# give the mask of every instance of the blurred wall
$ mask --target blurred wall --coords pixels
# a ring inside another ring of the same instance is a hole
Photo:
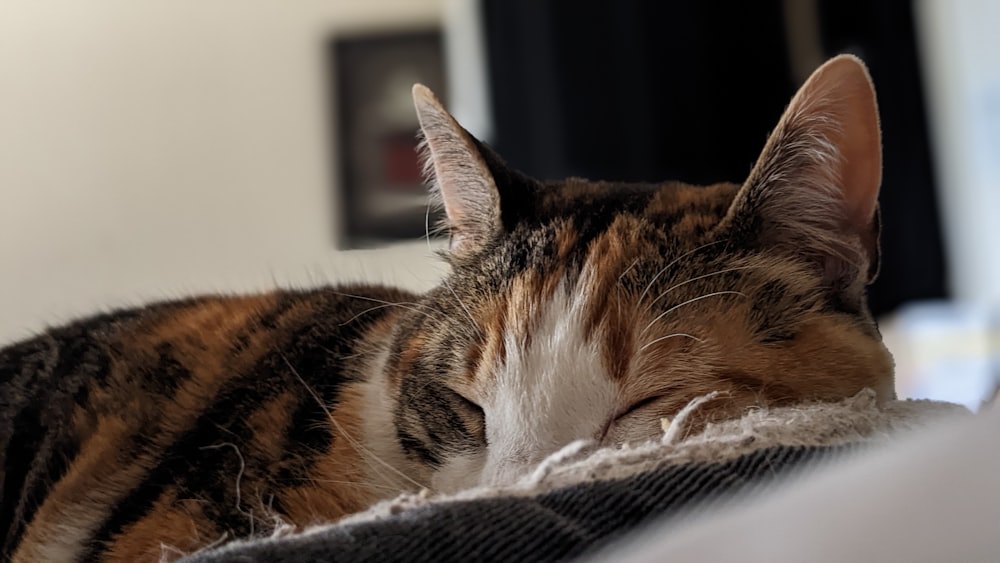
[[[313,285],[330,280],[375,280],[422,289],[434,283],[441,271],[422,241],[378,251],[335,252],[331,179],[339,177],[329,132],[330,117],[324,44],[333,33],[432,24],[440,18],[441,0],[297,0],[293,2],[221,0],[5,0],[0,6],[0,284],[0,342],[25,336],[45,326],[103,308],[206,291],[244,291],[280,285]]]
[[[961,301],[995,306],[1000,303],[1000,159],[1000,35],[996,32],[1000,21],[1000,4],[994,0],[917,0],[917,22],[922,36],[922,52],[930,109],[929,113],[939,174],[939,190],[948,254],[952,295]]]

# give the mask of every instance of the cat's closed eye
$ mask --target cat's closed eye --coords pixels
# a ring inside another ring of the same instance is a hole
[[[653,395],[638,401],[630,405],[630,406],[616,414],[612,422],[616,423],[620,422],[630,416],[634,415],[642,409],[651,405],[664,397],[661,395]]]
[[[456,401],[464,408],[469,411],[483,415],[483,410],[482,406],[461,392],[448,388]]]
[[[600,433],[600,441],[610,440],[612,443],[621,437],[617,435],[622,431],[623,427],[627,426],[634,422],[640,424],[644,423],[636,416],[644,413],[651,407],[663,399],[665,395],[652,395],[634,402],[628,406],[614,413],[612,417],[605,423]],[[647,422],[651,424],[654,419],[654,416],[649,416]]]
[[[461,392],[449,388],[447,389],[451,396],[451,401],[456,413],[461,417],[463,424],[470,435],[480,444],[485,444],[485,413],[482,406]]]

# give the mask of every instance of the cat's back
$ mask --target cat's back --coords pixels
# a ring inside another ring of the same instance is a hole
[[[415,299],[413,295],[391,288],[357,286],[299,291],[278,291],[252,296],[213,296],[158,304],[96,316],[64,326],[0,350],[0,526],[3,557],[76,559],[101,554],[107,546],[123,558],[144,555],[149,546],[128,544],[123,538],[140,537],[143,528],[158,528],[157,536],[181,549],[224,536],[244,536],[274,525],[274,519],[309,521],[309,510],[350,513],[371,500],[357,487],[317,496],[309,488],[319,474],[358,471],[357,452],[346,439],[337,440],[331,427],[331,408],[339,421],[360,434],[361,403],[351,387],[367,378],[370,363],[393,329],[389,319]],[[341,468],[318,462],[319,454],[340,447]],[[319,506],[300,508],[296,499],[308,497]]]

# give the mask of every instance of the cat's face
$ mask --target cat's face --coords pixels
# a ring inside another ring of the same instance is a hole
[[[716,391],[718,397],[700,407],[695,423],[734,416],[751,406],[841,399],[870,386],[884,399],[893,396],[892,363],[865,304],[864,288],[877,271],[877,195],[880,178],[880,144],[874,96],[866,71],[856,59],[840,57],[820,68],[794,98],[746,182],[742,185],[620,184],[573,179],[541,183],[507,169],[499,158],[464,132],[425,88],[414,88],[434,175],[450,221],[452,273],[399,329],[391,358],[400,444],[439,489],[509,482],[558,449],[580,438],[608,445],[647,440],[662,433],[661,424],[694,399]]]

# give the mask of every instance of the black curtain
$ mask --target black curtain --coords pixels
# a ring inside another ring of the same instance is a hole
[[[515,168],[539,178],[556,178],[574,175],[600,179],[656,181],[674,179],[695,183],[743,180],[798,84],[788,46],[784,3],[776,0],[695,2],[564,0],[482,0],[495,120],[493,144]],[[883,270],[870,292],[870,303],[875,314],[888,312],[907,301],[945,295],[942,249],[910,0],[832,0],[817,2],[819,47],[825,57],[844,51],[860,55],[869,66],[878,91],[883,126],[884,172],[881,199],[883,214]]]

